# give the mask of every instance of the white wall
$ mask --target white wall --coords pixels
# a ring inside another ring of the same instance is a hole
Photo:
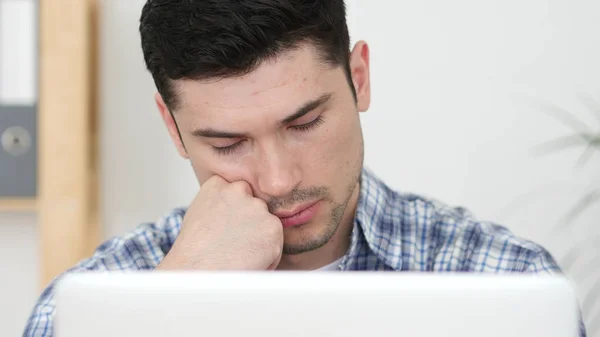
[[[536,101],[560,104],[591,124],[600,125],[581,103],[577,95],[588,94],[600,101],[600,2],[588,0],[477,1],[473,0],[401,2],[377,0],[349,0],[350,26],[354,40],[365,39],[370,43],[372,56],[373,105],[363,117],[366,145],[366,163],[395,188],[435,197],[450,204],[466,206],[480,217],[507,225],[518,234],[544,244],[560,260],[571,245],[599,233],[600,206],[591,209],[565,230],[556,230],[555,223],[585,191],[600,185],[600,156],[593,157],[584,169],[574,170],[580,149],[545,157],[532,157],[531,150],[535,145],[568,133],[567,129],[532,103]],[[197,186],[187,162],[177,157],[153,103],[153,84],[143,65],[137,29],[142,0],[104,0],[101,59],[101,116],[102,210],[105,237],[121,234],[143,221],[152,221],[172,208],[187,203],[196,192]],[[29,306],[34,297],[37,263],[33,215],[0,215],[0,262],[10,276],[0,284],[0,296],[19,306]],[[1,306],[0,326],[23,327],[18,321],[25,311]],[[590,286],[589,281],[580,283],[579,293],[582,299]],[[581,267],[594,260],[590,254],[575,267]],[[600,306],[596,305],[590,314],[600,315]]]
[[[144,0],[104,0],[102,8],[102,18],[100,60],[101,65],[100,122],[101,150],[102,214],[106,237],[120,234],[143,221],[153,221],[173,208],[187,204],[197,192],[198,186],[188,162],[180,158],[171,143],[154,102],[155,88],[151,77],[145,69],[138,30],[139,19]]]
[[[598,153],[580,170],[573,169],[584,147],[545,157],[532,156],[535,145],[569,134],[569,129],[545,113],[544,104],[557,104],[570,111],[582,120],[600,131],[600,105],[595,113],[587,111],[579,96],[591,96],[600,102],[600,4],[596,1],[539,0],[523,1],[478,1],[474,0],[393,2],[354,0],[353,39],[366,39],[372,46],[373,106],[363,119],[366,142],[366,162],[395,188],[435,197],[450,204],[466,206],[481,218],[503,223],[518,234],[544,244],[560,261],[568,250],[586,240],[600,235],[600,202],[568,227],[556,227],[559,220],[581,196],[600,185],[600,157]],[[581,301],[587,304],[586,318],[597,317],[590,325],[600,335],[600,304],[583,301],[594,280],[600,279],[600,246],[595,246],[575,265],[570,275],[578,282]],[[580,276],[584,269],[595,271],[595,276],[585,279]]]

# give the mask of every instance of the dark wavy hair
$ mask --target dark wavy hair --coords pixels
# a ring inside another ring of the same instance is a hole
[[[296,48],[303,43],[310,43],[315,46],[323,60],[333,66],[342,66],[352,91],[355,96],[349,65],[349,35],[346,20],[346,8],[343,0],[148,0],[143,8],[140,21],[141,44],[147,69],[152,74],[156,87],[171,111],[177,107],[177,99],[171,80],[222,78],[247,74],[257,68],[264,60],[276,57],[283,52]]]

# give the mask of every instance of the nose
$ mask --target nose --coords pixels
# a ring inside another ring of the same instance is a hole
[[[264,146],[257,167],[257,186],[261,194],[271,197],[282,197],[289,196],[294,189],[299,185],[301,178],[301,173],[298,164],[298,154],[286,149],[284,145],[273,142],[272,144]]]

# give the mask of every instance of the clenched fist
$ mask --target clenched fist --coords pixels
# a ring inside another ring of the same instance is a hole
[[[275,269],[281,258],[283,247],[283,228],[280,219],[268,211],[267,203],[253,196],[250,185],[243,181],[230,183],[218,176],[213,176],[204,183],[200,191],[188,209],[183,221],[179,235],[170,251],[157,268],[159,270],[260,270]]]

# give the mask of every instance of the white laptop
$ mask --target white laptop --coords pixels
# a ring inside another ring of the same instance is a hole
[[[268,272],[242,273],[234,272],[212,273],[189,272],[185,273],[136,272],[132,273],[90,273],[69,275],[58,284],[56,296],[55,337],[86,337],[238,336],[277,337],[374,337],[397,336],[423,337],[444,336],[477,337],[529,337],[533,336],[556,337],[576,336],[578,329],[577,303],[570,283],[563,278],[520,274],[509,275],[376,272]]]

